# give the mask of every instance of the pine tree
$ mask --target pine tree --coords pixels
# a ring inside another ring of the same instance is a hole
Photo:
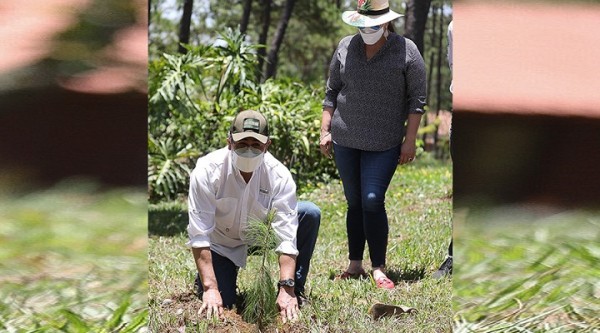
[[[262,256],[260,265],[255,274],[251,274],[254,278],[251,283],[246,292],[245,305],[241,315],[246,322],[258,324],[259,329],[263,329],[274,320],[278,313],[276,304],[277,294],[274,281],[270,273],[273,263],[276,262],[277,257],[274,250],[277,244],[277,238],[270,224],[274,221],[275,215],[275,210],[270,210],[265,220],[253,219],[248,220],[247,237],[248,241],[255,250],[255,253]]]

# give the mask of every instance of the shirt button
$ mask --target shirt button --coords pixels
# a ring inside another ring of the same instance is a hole
[[[231,230],[228,228],[226,228],[226,232],[229,232]]]

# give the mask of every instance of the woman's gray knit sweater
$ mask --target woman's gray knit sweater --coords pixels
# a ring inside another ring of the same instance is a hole
[[[426,71],[424,61],[416,46],[412,41],[394,33],[390,33],[386,42],[378,52],[370,60],[366,60],[365,46],[360,34],[348,36],[341,40],[330,64],[330,72],[323,106],[335,109],[331,125],[332,138],[335,143],[347,147],[370,151],[383,151],[401,144],[405,133],[405,124],[409,113],[424,113],[426,94]]]

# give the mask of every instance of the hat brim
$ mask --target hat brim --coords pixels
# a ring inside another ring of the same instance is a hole
[[[231,134],[234,141],[239,141],[244,139],[250,137],[257,139],[259,141],[264,144],[268,141],[268,137],[264,135],[255,132],[247,131],[248,132],[233,133]]]
[[[370,27],[380,25],[391,21],[397,18],[404,16],[395,12],[391,10],[385,14],[374,16],[369,16],[360,14],[356,11],[347,11],[342,14],[342,20],[347,24],[356,27]]]

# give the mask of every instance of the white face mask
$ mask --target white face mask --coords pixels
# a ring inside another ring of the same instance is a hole
[[[249,147],[242,148],[236,149],[232,151],[232,159],[233,163],[240,171],[245,172],[254,172],[263,161],[264,159],[264,152],[258,149]]]
[[[365,44],[370,45],[372,45],[376,43],[381,38],[383,34],[387,29],[386,29],[382,27],[378,30],[374,32],[370,33],[363,33],[360,29],[359,32]]]

